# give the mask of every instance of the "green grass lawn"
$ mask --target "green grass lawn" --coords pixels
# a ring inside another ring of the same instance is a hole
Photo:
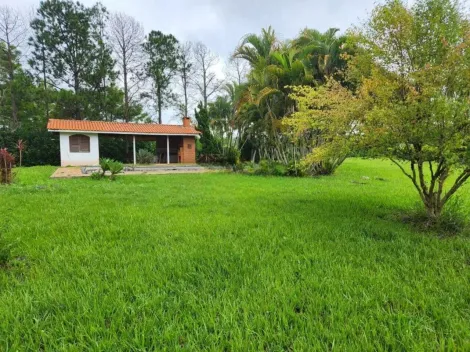
[[[400,220],[400,214],[412,210],[419,200],[409,181],[390,162],[350,159],[333,176],[310,179],[262,177],[221,173],[203,174],[122,176],[114,182],[85,179],[49,179],[54,167],[20,168],[16,185],[0,188],[0,231],[7,240],[15,243],[10,267],[0,269],[0,351],[82,351],[223,350],[232,351],[339,350],[401,350],[405,351],[470,350],[470,239],[464,235],[442,238],[435,234],[418,232]],[[461,201],[470,206],[470,189],[468,185],[460,192]]]

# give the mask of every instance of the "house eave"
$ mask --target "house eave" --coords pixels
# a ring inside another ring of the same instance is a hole
[[[72,130],[60,130],[48,129],[48,132],[69,133],[76,133],[93,134],[97,134],[120,135],[136,135],[159,136],[191,136],[198,137],[200,133],[176,133],[178,134],[172,133],[149,133],[127,132],[120,132],[98,131],[94,131]]]

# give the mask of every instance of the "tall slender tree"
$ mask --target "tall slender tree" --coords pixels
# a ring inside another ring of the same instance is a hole
[[[141,81],[137,76],[143,64],[142,49],[142,44],[145,38],[143,26],[136,20],[132,17],[123,13],[116,13],[111,16],[109,27],[109,34],[110,40],[119,70],[120,77],[122,81],[124,93],[124,120],[128,123],[131,119],[131,104],[135,101],[141,87]]]
[[[172,80],[178,69],[178,41],[172,34],[165,34],[159,31],[151,31],[147,37],[145,42],[143,48],[147,56],[147,61],[145,65],[145,71],[147,75],[152,81],[152,91],[149,95],[155,101],[159,124],[162,124],[162,115],[163,109],[169,106],[175,99],[170,90],[170,85]]]
[[[35,35],[29,38],[29,44],[32,48],[31,57],[27,60],[36,76],[38,81],[40,81],[43,91],[42,97],[44,106],[44,111],[46,118],[49,118],[50,109],[49,105],[50,101],[49,87],[54,86],[53,79],[51,73],[51,69],[47,53],[47,43],[50,39],[46,38],[51,34],[46,31],[45,22],[38,18],[32,20],[30,25]]]
[[[189,104],[189,100],[188,96],[190,85],[190,81],[194,72],[194,66],[192,52],[192,42],[187,42],[178,46],[178,72],[180,80],[180,83],[183,94],[183,101],[180,105],[180,109],[184,115],[184,116],[188,116]]]
[[[219,79],[215,71],[215,66],[218,64],[219,60],[218,56],[211,52],[207,46],[200,42],[195,44],[193,51],[194,53],[195,67],[194,84],[200,94],[205,109],[207,109],[209,99],[217,93],[223,85],[223,80]]]
[[[34,31],[32,42],[41,44],[34,48],[33,58],[37,57],[46,56],[48,60],[50,73],[60,86],[65,86],[72,89],[75,94],[71,103],[73,107],[72,118],[83,119],[83,112],[86,101],[84,93],[88,90],[95,90],[102,85],[105,76],[112,75],[112,63],[109,50],[103,42],[102,28],[101,24],[107,10],[99,4],[89,8],[80,3],[69,0],[46,0],[41,3],[36,15]]]
[[[3,52],[2,57],[5,62],[4,68],[6,69],[8,79],[7,79],[10,97],[11,109],[11,115],[10,128],[15,129],[19,127],[20,121],[18,115],[17,99],[14,81],[15,81],[15,73],[18,63],[19,50],[18,49],[26,38],[27,32],[27,28],[20,13],[12,8],[7,6],[0,6],[0,43],[4,44],[0,48]]]

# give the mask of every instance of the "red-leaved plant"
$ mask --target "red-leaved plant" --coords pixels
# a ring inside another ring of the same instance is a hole
[[[15,160],[13,156],[8,152],[6,148],[2,148],[1,150],[0,148],[0,183],[3,184],[10,184],[12,181],[12,167],[14,166]]]

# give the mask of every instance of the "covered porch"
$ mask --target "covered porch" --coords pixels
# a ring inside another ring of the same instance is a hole
[[[106,134],[102,134],[100,137],[100,142],[107,138],[119,138],[119,143],[128,144],[129,152],[126,164],[139,165],[138,155],[139,149],[139,142],[146,142],[150,143],[150,146],[147,145],[144,149],[152,153],[154,157],[152,164],[162,164],[166,165],[171,164],[191,164],[195,162],[191,157],[191,150],[196,147],[193,143],[194,138],[174,135],[168,135],[164,136],[160,135],[128,135],[123,141],[122,135]]]

